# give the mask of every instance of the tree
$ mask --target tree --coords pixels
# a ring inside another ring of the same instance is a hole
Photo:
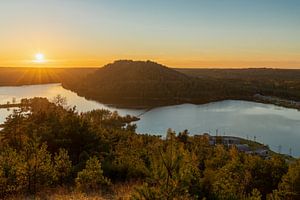
[[[23,150],[20,152],[21,160],[17,167],[17,180],[19,185],[24,189],[31,193],[35,194],[40,187],[50,185],[53,181],[53,165],[51,159],[51,154],[47,150],[47,144],[40,144],[38,139],[35,137],[27,143]]]
[[[205,163],[208,168],[213,169],[219,169],[225,165],[229,160],[229,156],[228,151],[227,152],[223,145],[218,145],[214,148],[214,152],[211,158],[212,159],[207,159]]]
[[[110,180],[107,178],[103,176],[103,172],[102,170],[100,161],[95,157],[93,157],[88,160],[87,160],[85,168],[80,172],[78,172],[76,180],[76,185],[78,189],[86,192],[91,191],[95,191],[110,184]]]
[[[3,130],[0,132],[1,136],[0,138],[4,144],[10,146],[19,150],[24,146],[24,144],[28,138],[25,134],[23,128],[23,123],[25,122],[26,118],[22,112],[15,110],[14,110],[12,114],[7,117],[5,122]]]
[[[213,194],[218,198],[216,199],[229,200],[236,200],[241,199],[241,197],[245,195],[244,190],[244,186],[243,181],[244,179],[242,167],[241,163],[234,162],[226,165],[219,170],[217,172],[215,175],[213,184],[212,185],[212,190]]]
[[[52,99],[52,103],[53,103],[58,106],[65,107],[67,104],[67,98],[62,96],[59,94]]]
[[[179,133],[177,137],[179,141],[184,143],[185,144],[186,144],[188,140],[189,134],[188,130],[184,130],[184,131]]]
[[[7,147],[0,153],[0,199],[2,196],[2,198],[6,195],[16,192],[20,189],[19,184],[16,177],[17,175],[17,166],[19,165],[20,161],[20,157],[16,151],[14,149]]]
[[[146,140],[147,138],[146,136],[134,135],[130,135],[123,139],[122,139],[115,145],[112,156],[114,159],[112,163],[113,166],[108,167],[115,170],[110,173],[114,179],[123,180],[135,179],[140,178],[144,178],[147,173],[147,169],[146,165],[149,161],[149,151],[150,147],[148,145]]]
[[[288,170],[287,174],[284,175],[282,179],[282,181],[279,186],[279,193],[285,198],[283,199],[291,200],[296,199],[300,199],[300,160],[297,160],[295,163],[291,164]]]
[[[55,180],[56,180],[61,184],[66,181],[65,178],[68,177],[71,171],[72,167],[72,163],[69,158],[68,152],[64,149],[59,149],[59,153],[58,154],[56,153],[54,157],[54,166]]]
[[[279,190],[273,190],[273,192],[269,194],[268,194],[266,199],[269,200],[284,200],[284,198],[282,198],[279,192],[277,191]]]
[[[196,157],[191,154],[182,147],[184,147],[182,143],[177,141],[176,138],[175,133],[170,130],[168,130],[166,141],[164,146],[157,151],[159,152],[153,152],[149,172],[149,176],[143,186],[136,188],[134,196],[135,199],[173,199],[192,198],[190,195],[189,190],[192,186],[194,180],[198,180],[199,176],[199,171],[197,167],[197,162]]]
[[[262,198],[262,196],[260,192],[258,191],[260,190],[254,189],[253,189],[251,193],[251,195],[250,195],[244,199],[247,200],[261,200]]]

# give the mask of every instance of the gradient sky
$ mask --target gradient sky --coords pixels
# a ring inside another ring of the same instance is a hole
[[[265,67],[300,68],[300,0],[143,0],[1,0],[0,5],[0,66],[40,66],[61,67],[100,66],[117,59],[153,60],[172,67]],[[38,51],[44,53],[47,60],[44,64],[31,62]]]

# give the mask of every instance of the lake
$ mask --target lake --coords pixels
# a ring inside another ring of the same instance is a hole
[[[185,104],[155,108],[149,111],[133,109],[122,109],[110,107],[106,105],[80,97],[75,93],[65,89],[59,84],[47,84],[43,85],[36,85],[12,87],[0,87],[0,104],[10,101],[14,98],[18,101],[23,98],[40,97],[45,97],[50,100],[54,97],[59,94],[67,98],[68,105],[75,106],[79,112],[83,112],[95,109],[102,109],[117,110],[119,114],[124,115],[128,114],[137,116],[140,115],[141,120],[137,122],[137,133],[148,133],[164,136],[168,128],[171,128],[177,132],[186,129],[192,134],[199,134],[207,132],[213,135],[229,135],[247,138],[269,145],[272,150],[287,154],[291,152],[293,156],[300,157],[300,145],[298,144],[300,140],[300,112],[295,109],[285,108],[273,105],[245,101],[229,100],[205,104],[201,105]],[[13,110],[0,109],[0,125]]]

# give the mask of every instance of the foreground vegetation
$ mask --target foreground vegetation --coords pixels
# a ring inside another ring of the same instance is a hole
[[[169,130],[165,139],[156,136],[146,135],[140,135],[135,132],[136,127],[133,123],[137,118],[129,116],[121,117],[117,113],[104,110],[99,110],[78,114],[74,108],[68,108],[63,98],[57,97],[51,102],[43,98],[38,98],[23,100],[21,108],[8,117],[0,133],[1,140],[0,147],[0,197],[16,199],[31,197],[43,199],[166,199],[251,199],[300,199],[300,160],[288,164],[284,158],[276,155],[267,160],[257,156],[240,153],[234,148],[228,149],[221,145],[210,146],[206,137],[189,136],[187,130],[176,135],[173,131]]]

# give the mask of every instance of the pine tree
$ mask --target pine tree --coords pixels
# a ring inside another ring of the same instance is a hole
[[[38,139],[35,137],[27,143],[23,150],[20,153],[21,161],[18,165],[17,174],[18,183],[26,190],[30,193],[36,193],[40,187],[50,185],[53,181],[53,166],[51,158],[51,154],[47,150],[47,144],[40,144]]]
[[[0,197],[4,197],[4,196],[18,191],[19,189],[20,188],[16,178],[17,174],[17,166],[20,162],[20,157],[17,153],[16,151],[11,148],[7,147],[0,154]]]
[[[279,192],[281,196],[283,196],[284,199],[291,200],[296,199],[300,199],[300,160],[296,160],[298,161],[290,165],[288,172],[283,176],[282,181],[279,186]]]
[[[54,157],[54,175],[55,180],[59,182],[59,184],[61,184],[65,182],[67,177],[69,176],[72,168],[72,163],[70,160],[68,153],[65,149],[59,149],[59,153],[58,154],[56,153]]]
[[[194,156],[184,149],[183,143],[177,141],[176,138],[175,133],[169,130],[167,134],[165,145],[158,152],[154,152],[151,161],[149,172],[149,177],[146,182],[143,186],[137,188],[133,196],[134,199],[183,199],[192,198],[189,193],[189,189],[192,184],[192,181],[199,177],[199,173],[196,160]]]
[[[103,176],[103,172],[101,168],[101,164],[97,157],[93,157],[88,160],[87,160],[86,164],[85,169],[78,173],[76,180],[76,185],[78,189],[85,192],[94,191],[95,191],[110,184],[110,180]]]

